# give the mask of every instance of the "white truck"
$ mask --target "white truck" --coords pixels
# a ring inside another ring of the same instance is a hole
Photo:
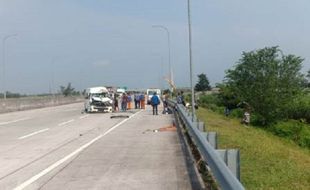
[[[147,94],[147,103],[148,105],[151,104],[151,99],[155,92],[156,94],[159,98],[160,99],[161,94],[161,90],[156,88],[151,88],[146,90],[148,91],[146,92]]]
[[[109,94],[109,92],[107,88],[105,87],[94,87],[86,89],[86,100],[84,106],[85,112],[91,113],[94,112],[112,112],[113,108],[113,101]]]

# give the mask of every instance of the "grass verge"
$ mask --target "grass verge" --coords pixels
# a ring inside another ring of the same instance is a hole
[[[214,131],[218,132],[219,138],[219,149],[239,148],[241,155],[241,181],[246,189],[305,189],[309,189],[310,185],[310,150],[300,147],[291,141],[276,136],[265,130],[254,127],[249,127],[242,125],[238,119],[231,119],[203,108],[199,108],[197,111],[198,118],[206,123],[207,131]]]

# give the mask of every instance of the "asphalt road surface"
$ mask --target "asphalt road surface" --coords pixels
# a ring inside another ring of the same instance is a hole
[[[97,189],[190,189],[197,189],[191,178],[179,137],[176,131],[153,132],[162,127],[171,127],[173,119],[171,115],[163,115],[153,116],[149,107],[145,110],[132,110],[125,113],[108,113],[82,114],[83,103],[82,103],[25,111],[0,114],[0,189],[42,189],[50,190],[70,189],[74,190]],[[109,118],[113,116],[129,116],[129,118],[123,117]]]

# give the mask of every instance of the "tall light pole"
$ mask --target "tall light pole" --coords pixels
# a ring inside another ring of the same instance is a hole
[[[170,34],[168,28],[162,25],[152,25],[153,28],[160,28],[164,29],[167,33],[168,43],[168,59],[169,63],[168,61],[169,65],[169,79],[172,83],[172,74],[171,59],[171,55],[170,40]]]
[[[5,47],[6,40],[7,40],[12,37],[16,37],[18,35],[16,34],[11,34],[13,35],[8,35],[4,37],[2,41],[3,49],[3,86],[4,96],[4,100],[6,100],[6,84],[5,79],[6,81],[5,77],[6,79],[5,75],[6,65],[5,61],[6,61],[5,57],[6,53],[5,51],[6,45]]]
[[[191,94],[192,110],[192,121],[194,121],[195,113],[195,103],[194,99],[195,93],[194,95],[193,78],[193,72],[192,55],[192,45],[191,28],[191,23],[190,6],[190,0],[187,0],[188,14],[188,23],[189,39],[189,53],[190,69],[190,78]]]

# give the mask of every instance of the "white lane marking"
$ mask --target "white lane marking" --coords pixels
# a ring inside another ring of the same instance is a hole
[[[89,116],[90,115],[87,115],[79,117],[79,119],[83,119]]]
[[[27,117],[24,117],[26,118],[23,118],[15,120],[3,122],[0,122],[0,126],[3,125],[5,125],[18,122],[21,121],[27,120],[31,118]]]
[[[58,126],[62,126],[72,122],[75,120],[73,119],[70,120],[65,122],[63,122],[59,124],[58,125]]]
[[[19,140],[24,139],[37,134],[44,132],[49,130],[49,128],[45,128],[45,129],[40,130],[32,133],[18,138]]]
[[[22,190],[32,183],[34,182],[57,167],[75,155],[79,153],[97,141],[101,138],[108,134],[115,129],[142,111],[141,109],[140,111],[134,114],[133,115],[117,124],[108,130],[103,134],[101,134],[89,142],[85,144],[71,153],[60,160],[51,165],[36,175],[32,177],[18,186],[13,189],[16,190]]]
[[[80,111],[80,109],[76,109],[72,108],[74,109],[61,110],[64,112],[76,111]]]

